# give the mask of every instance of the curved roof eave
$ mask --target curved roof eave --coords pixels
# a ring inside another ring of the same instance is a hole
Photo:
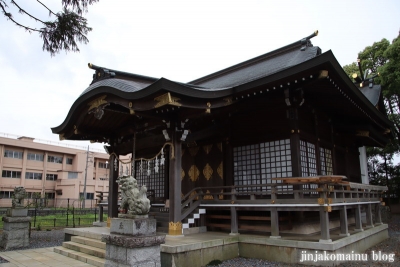
[[[56,127],[51,128],[53,133],[61,133],[72,117],[74,113],[82,104],[98,95],[107,94],[111,94],[125,99],[134,100],[142,99],[158,92],[159,91],[164,90],[186,96],[198,98],[206,98],[208,99],[224,97],[232,94],[232,88],[221,88],[208,90],[204,88],[194,86],[181,83],[174,82],[164,78],[161,78],[148,86],[141,88],[135,88],[129,84],[131,82],[121,79],[113,78],[98,81],[90,86],[91,90],[87,91],[76,99],[63,123]]]

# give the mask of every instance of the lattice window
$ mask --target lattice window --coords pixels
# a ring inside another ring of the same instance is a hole
[[[321,171],[321,175],[331,175],[333,174],[332,159],[332,151],[329,149],[320,147],[320,153]]]
[[[300,145],[301,165],[302,175],[303,177],[312,176],[317,176],[317,166],[316,162],[315,145],[311,143],[304,141],[300,140]]]
[[[165,165],[160,165],[159,163],[159,168],[158,173],[155,172],[154,167],[154,161],[136,161],[135,164],[135,178],[140,186],[142,185],[146,185],[149,194],[151,191],[149,190],[154,190],[154,196],[162,198],[164,197],[165,177]],[[150,163],[150,168],[151,172],[150,176],[147,175],[148,163]],[[142,164],[142,168],[140,168],[140,164]]]
[[[301,140],[300,141],[300,146],[301,164],[302,176],[304,177],[313,176],[317,176],[317,169],[316,158],[315,145],[311,143]],[[304,189],[312,190],[317,188],[318,186],[315,184],[308,184],[303,186]],[[316,190],[310,194],[317,194]],[[310,193],[306,193],[304,194],[308,194]]]
[[[260,174],[260,152],[259,143],[254,145],[250,145],[238,147],[234,147],[234,181],[235,185],[256,185],[261,183]],[[258,188],[252,187],[240,189],[240,191],[256,191]]]
[[[290,143],[290,139],[286,139],[238,147],[234,147],[234,181],[235,185],[251,185],[271,183],[276,183],[276,181],[271,178],[292,177],[292,169]],[[266,190],[266,187],[256,187],[252,188],[243,189],[243,191],[247,190],[251,191],[260,190]],[[291,186],[278,187],[279,190],[285,190],[293,188]]]

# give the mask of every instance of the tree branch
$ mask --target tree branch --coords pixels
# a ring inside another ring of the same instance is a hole
[[[45,5],[40,1],[38,0],[36,1],[38,2],[48,10],[50,15],[53,14],[55,16],[57,15]]]
[[[43,30],[39,30],[28,27],[23,25],[19,23],[13,19],[11,13],[7,13],[3,5],[0,2],[0,7],[2,8],[3,12],[3,13],[7,18],[13,22],[18,26],[24,28],[29,31],[43,32],[41,31]]]
[[[15,5],[19,10],[20,13],[24,13],[33,19],[42,23],[44,24],[46,23],[41,20],[33,16],[20,7],[15,1],[11,0],[11,3]]]

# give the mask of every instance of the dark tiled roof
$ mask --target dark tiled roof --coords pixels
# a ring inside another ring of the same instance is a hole
[[[108,79],[103,79],[91,84],[89,87],[82,92],[81,96],[99,87],[103,87],[104,86],[114,88],[124,92],[136,92],[152,84],[153,82],[148,81],[144,80],[127,80],[116,78],[112,78]]]
[[[198,85],[210,88],[233,87],[262,78],[299,64],[308,60],[320,54],[320,51],[319,47],[307,47],[305,51],[300,51],[300,44],[287,51],[279,53],[272,52],[250,60],[218,72],[190,82],[190,84]]]

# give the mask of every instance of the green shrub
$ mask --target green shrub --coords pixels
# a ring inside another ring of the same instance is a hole
[[[42,229],[41,225],[39,222],[36,226],[36,230],[39,231],[43,230]]]

